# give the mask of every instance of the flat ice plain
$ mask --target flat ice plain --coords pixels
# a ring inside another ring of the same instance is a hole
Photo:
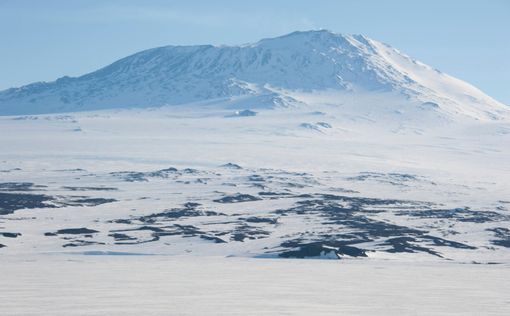
[[[266,259],[209,257],[153,256],[81,256],[61,254],[21,257],[1,256],[2,284],[0,288],[0,315],[53,315],[57,316],[92,315],[128,316],[133,315],[364,315],[508,315],[510,311],[510,298],[509,267],[450,263],[399,262],[395,261]]]

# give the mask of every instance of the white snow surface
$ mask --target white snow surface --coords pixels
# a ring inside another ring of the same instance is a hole
[[[67,316],[84,315],[134,316],[143,315],[358,315],[508,315],[510,311],[508,296],[510,289],[508,266],[467,265],[449,263],[440,264],[350,261],[228,258],[207,257],[195,261],[185,257],[153,256],[95,256],[48,255],[18,257],[0,256],[2,271],[2,285],[0,289],[0,314],[32,316],[41,315]]]

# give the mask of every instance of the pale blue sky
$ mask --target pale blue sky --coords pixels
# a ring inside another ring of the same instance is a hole
[[[116,1],[96,0],[79,1],[61,0],[28,1],[22,0],[0,0],[0,89],[23,85],[35,81],[50,81],[65,75],[76,76],[95,70],[129,54],[148,48],[173,44],[241,44],[296,31],[322,28],[341,33],[359,33],[387,43],[407,54],[445,72],[472,83],[500,101],[510,105],[510,0],[440,0],[406,1],[402,0],[312,1],[288,0],[258,1],[142,1],[120,0]]]

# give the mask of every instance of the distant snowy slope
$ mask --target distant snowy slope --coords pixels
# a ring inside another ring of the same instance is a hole
[[[356,95],[371,93],[389,93],[401,96],[414,105],[427,107],[449,117],[463,116],[481,120],[501,119],[510,117],[508,107],[496,101],[474,87],[414,60],[387,45],[360,35],[344,35],[323,31],[294,32],[294,33],[242,46],[168,46],[146,50],[124,58],[104,68],[77,78],[64,77],[49,83],[36,83],[0,92],[0,115],[12,115],[83,111],[112,108],[145,107],[179,104],[215,99],[228,100],[241,96],[253,97],[252,107],[272,107],[281,105],[298,104],[288,91],[310,93],[334,91]]]

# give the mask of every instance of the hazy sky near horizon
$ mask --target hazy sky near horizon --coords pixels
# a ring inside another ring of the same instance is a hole
[[[271,1],[262,0],[250,1],[217,0],[213,1],[101,0],[74,1],[62,0],[29,1],[25,0],[0,0],[0,90],[37,81],[52,81],[65,75],[76,76],[96,70],[132,53],[157,46],[199,44],[231,45],[255,42],[262,38],[278,36],[297,30],[326,29],[336,32],[362,34],[389,44],[412,57],[449,74],[470,82],[498,100],[510,105],[510,0],[450,0],[406,1],[402,0],[312,1],[289,0]]]

